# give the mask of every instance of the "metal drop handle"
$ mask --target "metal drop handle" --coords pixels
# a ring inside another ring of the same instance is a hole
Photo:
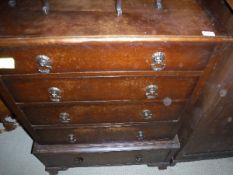
[[[151,111],[147,109],[146,109],[142,111],[142,114],[145,120],[147,120],[151,119],[153,115]]]
[[[141,155],[136,155],[135,160],[138,164],[139,163],[143,161],[143,156]]]
[[[15,7],[16,5],[16,0],[8,0],[8,5],[11,7]]]
[[[37,58],[36,59],[38,66],[38,71],[41,73],[50,73],[52,69],[52,62],[50,58],[48,56],[44,55],[39,55],[35,57]]]
[[[59,88],[55,87],[51,87],[50,89],[49,87],[48,93],[49,91],[50,100],[53,102],[60,102],[62,97],[61,96],[61,90]]]
[[[71,143],[76,143],[77,141],[77,139],[75,135],[73,134],[69,134],[68,137],[68,142]]]
[[[146,87],[146,93],[145,94],[147,99],[155,99],[158,95],[158,86],[156,85],[150,85]]]
[[[71,120],[70,115],[70,114],[66,112],[63,112],[59,114],[59,116],[60,122],[66,124],[66,123],[70,123]]]
[[[50,8],[49,1],[47,0],[42,0],[43,5],[42,6],[42,12],[45,14],[43,15],[48,15],[49,13]]]
[[[83,163],[84,159],[83,157],[76,157],[74,160],[74,161],[75,164],[79,164]]]
[[[157,8],[159,10],[163,9],[163,5],[162,0],[155,0],[155,8]]]
[[[160,71],[164,70],[166,66],[165,61],[165,53],[161,52],[155,52],[152,56],[152,61],[151,66],[152,70],[157,71],[157,72]]]
[[[137,136],[137,137],[139,141],[143,141],[144,139],[144,132],[142,131],[138,131]]]

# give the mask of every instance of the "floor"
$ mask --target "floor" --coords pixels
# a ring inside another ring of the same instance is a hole
[[[166,170],[159,171],[156,167],[139,166],[121,166],[117,167],[79,168],[73,168],[59,174],[60,175],[99,175],[97,174],[106,175],[233,175],[233,158],[229,158],[225,159],[221,159],[204,161],[200,161],[184,163],[179,163],[174,167],[170,167]],[[44,170],[44,166],[32,155],[30,153],[31,149],[32,141],[22,128],[18,128],[12,132],[0,134],[0,175],[48,175]]]

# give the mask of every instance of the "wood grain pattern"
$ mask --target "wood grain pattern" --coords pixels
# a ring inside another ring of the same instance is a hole
[[[229,5],[231,8],[232,10],[233,8],[233,0],[226,0],[226,1]]]
[[[185,70],[203,70],[208,62],[211,51],[213,50],[214,44],[202,43],[189,43],[185,42],[177,43],[165,43],[135,42],[131,43],[117,42],[109,42],[107,43],[85,43],[53,45],[32,46],[26,45],[18,47],[0,47],[0,58],[11,57],[15,59],[15,69],[0,69],[0,74],[14,74],[39,73],[38,71],[39,67],[35,58],[39,55],[45,55],[49,57],[52,62],[52,68],[51,73],[73,72],[88,71],[147,71],[152,70],[151,66],[152,62],[152,55],[156,52],[165,52],[165,62],[166,66],[164,70],[168,71],[172,70],[176,71]]]
[[[175,135],[177,131],[178,123],[176,122],[159,122],[161,123],[148,124],[132,126],[123,126],[101,127],[96,126],[92,127],[85,126],[87,127],[69,128],[65,128],[61,129],[60,127],[56,128],[49,127],[50,129],[46,128],[36,129],[35,132],[38,137],[39,138],[35,140],[40,144],[70,144],[68,137],[69,134],[74,134],[77,140],[76,144],[77,143],[83,144],[88,143],[104,143],[119,142],[123,142],[138,141],[138,131],[142,131],[144,136],[143,140],[165,140],[172,139]]]
[[[165,9],[161,11],[154,9],[153,0],[137,0],[133,3],[129,0],[124,1],[124,16],[116,18],[114,0],[108,0],[103,5],[101,0],[94,1],[79,1],[79,3],[75,3],[75,0],[66,1],[65,6],[63,1],[50,0],[52,12],[48,16],[44,16],[41,11],[41,6],[40,1],[36,2],[28,0],[24,2],[18,2],[17,11],[13,8],[8,7],[7,1],[1,1],[0,19],[1,23],[0,34],[3,37],[20,37],[27,36],[31,37],[38,36],[69,36],[92,35],[158,35],[191,35],[202,36],[201,31],[205,30],[214,32],[220,36],[225,34],[223,27],[216,25],[197,2],[192,0],[176,0],[163,2]]]
[[[65,112],[69,114],[71,121],[64,125],[71,124],[87,124],[110,123],[115,123],[136,122],[159,121],[178,120],[180,114],[184,107],[184,103],[174,103],[170,106],[166,106],[161,103],[139,103],[133,104],[125,103],[121,103],[103,104],[94,104],[88,103],[84,105],[70,104],[63,104],[65,103],[50,105],[46,104],[25,106],[21,107],[28,118],[33,125],[60,125],[64,124],[60,121],[59,114]],[[143,112],[145,110],[150,110],[153,115],[149,119],[144,117]]]
[[[197,77],[193,77],[188,79],[184,78],[154,77],[119,77],[85,78],[73,77],[59,78],[59,75],[54,79],[47,78],[43,79],[39,79],[35,76],[30,76],[23,78],[19,79],[15,78],[11,79],[10,77],[4,78],[4,81],[9,90],[12,94],[17,102],[48,102],[50,101],[48,89],[51,87],[58,87],[61,91],[62,101],[74,101],[97,100],[122,100],[126,99],[135,100],[141,100],[146,99],[145,93],[147,85],[156,84],[158,87],[158,95],[157,99],[162,99],[166,97],[169,97],[173,99],[182,99],[189,98],[195,85],[197,81]]]
[[[0,95],[35,141],[33,152],[46,166],[47,170],[51,169],[51,174],[56,174],[58,170],[78,166],[120,165],[125,164],[146,164],[163,168],[176,162],[189,160],[233,155],[232,146],[232,94],[233,90],[232,77],[232,59],[227,57],[232,55],[233,32],[232,12],[224,0],[164,0],[164,9],[160,10],[154,9],[153,0],[125,0],[123,6],[123,16],[116,18],[115,9],[115,0],[97,0],[93,1],[81,0],[70,0],[64,1],[50,0],[51,10],[48,16],[43,15],[41,11],[41,1],[34,1],[28,0],[18,1],[15,8],[8,7],[8,0],[1,0],[0,5],[0,57],[14,57],[16,64],[16,70],[0,70]],[[150,67],[152,53],[162,50],[166,55],[166,68],[160,72],[153,72]],[[35,59],[36,55],[48,55],[52,60],[52,69],[51,74],[40,74]],[[58,103],[50,101],[48,90],[51,86],[61,88],[62,101]],[[147,86],[153,84],[158,85],[158,97],[154,99],[146,99],[145,92]],[[60,124],[58,117],[60,112],[69,112],[72,120],[67,124]],[[140,113],[144,108],[152,111],[154,115],[151,120],[145,120]],[[165,97],[170,97],[173,103],[165,108],[163,101]],[[215,36],[203,36],[202,31],[214,32]],[[69,139],[71,133],[77,140],[73,145]],[[177,133],[181,139],[181,148],[178,140]]]
[[[213,71],[209,78],[206,82],[201,94],[198,100],[186,114],[186,120],[183,120],[183,124],[180,130],[180,135],[182,139],[186,144],[182,144],[184,145],[177,156],[177,160],[194,160],[199,159],[218,158],[232,156],[233,154],[233,139],[233,125],[232,121],[233,107],[232,103],[233,91],[233,59],[232,45],[227,45],[223,54],[222,53],[221,61],[218,65],[218,69],[213,69]],[[190,111],[192,115],[190,117]]]

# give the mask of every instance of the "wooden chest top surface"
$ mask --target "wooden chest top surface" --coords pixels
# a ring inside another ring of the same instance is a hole
[[[100,0],[91,1],[83,0],[78,1],[74,0],[65,1],[49,0],[51,8],[50,14],[46,16],[42,14],[40,1],[32,1],[26,0],[18,2],[15,8],[8,7],[7,0],[0,1],[0,37],[4,38],[9,37],[31,37],[64,36],[82,36],[105,35],[180,35],[185,36],[189,35],[196,36],[202,36],[202,31],[213,31],[218,36],[226,35],[223,27],[214,22],[214,21],[196,0],[180,0],[164,1],[164,10],[159,10],[155,9],[153,0],[136,0],[132,1],[128,0],[123,1],[123,14],[120,18],[116,16],[114,0],[108,0],[104,1]]]

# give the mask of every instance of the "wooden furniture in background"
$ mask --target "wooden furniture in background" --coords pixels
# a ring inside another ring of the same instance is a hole
[[[17,125],[18,125],[16,121],[14,121],[16,120],[12,118],[12,114],[11,113],[5,105],[1,99],[0,100],[0,123],[2,123],[4,128],[0,128],[0,133],[2,133],[6,131],[11,131],[15,129],[16,129]]]

